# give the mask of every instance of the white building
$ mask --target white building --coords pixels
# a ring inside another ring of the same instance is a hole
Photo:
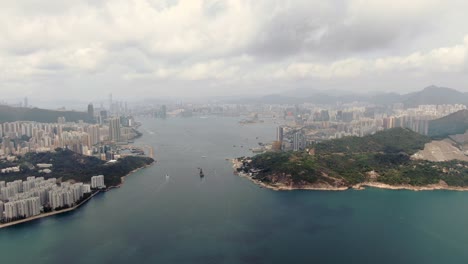
[[[92,192],[89,184],[78,183],[72,184],[68,182],[64,182],[57,186],[55,177],[46,180],[42,177],[35,177],[31,176],[25,181],[20,180],[12,182],[4,183],[0,184],[0,218],[4,218],[7,222],[20,218],[28,218],[40,214],[44,206],[50,206],[53,210],[59,207],[74,206],[83,197],[84,193]],[[102,184],[99,180],[96,184]]]
[[[90,193],[91,191],[91,185],[89,184],[83,184],[82,187],[82,192],[83,194]]]
[[[104,176],[102,175],[97,175],[99,176],[95,176],[91,177],[91,188],[97,188],[99,189],[106,188],[104,181]]]
[[[4,208],[4,204],[1,200],[0,202],[0,220],[3,219],[4,215],[3,217]]]

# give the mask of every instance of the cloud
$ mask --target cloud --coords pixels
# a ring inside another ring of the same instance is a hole
[[[280,83],[284,87],[296,85],[297,80],[303,83],[346,81],[352,86],[372,76],[387,80],[395,74],[405,73],[410,80],[412,75],[425,76],[430,84],[435,76],[459,76],[460,84],[466,69],[467,40],[460,44],[460,31],[464,35],[466,20],[463,13],[468,5],[461,1],[418,0],[338,1],[298,0],[287,1],[277,0],[189,0],[80,0],[60,1],[18,0],[6,2],[0,10],[0,88],[18,87],[31,93],[38,89],[53,91],[83,87],[79,96],[86,96],[86,91],[105,94],[111,86],[123,95],[153,87],[155,93],[210,94],[222,94],[236,86],[239,91],[250,92],[254,89]],[[187,88],[169,89],[156,88],[175,84]],[[185,87],[186,82],[194,83]]]

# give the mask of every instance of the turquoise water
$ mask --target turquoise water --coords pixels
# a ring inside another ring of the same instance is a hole
[[[277,192],[260,188],[246,179],[233,175],[230,162],[224,159],[249,154],[248,147],[257,147],[257,142],[272,141],[275,136],[275,124],[239,125],[235,118],[145,120],[141,129],[144,135],[136,144],[154,145],[157,165],[128,176],[123,187],[98,196],[80,209],[74,212],[0,230],[0,263],[386,263],[468,263],[468,193],[444,191],[426,192],[396,191],[373,189],[362,191],[330,192],[305,191]],[[198,176],[197,166],[204,169],[206,176],[202,181]],[[166,181],[166,172],[171,177]]]

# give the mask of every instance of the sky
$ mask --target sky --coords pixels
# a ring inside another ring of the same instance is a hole
[[[137,99],[142,98],[254,95],[281,93],[300,88],[316,90],[337,90],[361,92],[376,91],[410,92],[433,84],[467,91],[468,71],[468,17],[464,14],[468,8],[468,1],[460,0],[329,0],[224,0],[38,0],[16,0],[0,2],[0,89],[3,99],[28,96],[30,101],[41,100],[78,99],[90,101],[113,94],[115,98]]]

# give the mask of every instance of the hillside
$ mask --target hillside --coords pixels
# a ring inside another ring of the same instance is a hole
[[[403,100],[403,104],[407,107],[415,107],[419,105],[432,104],[468,104],[468,94],[460,92],[454,89],[434,86],[429,86],[421,91],[412,93],[405,95],[406,99]]]
[[[437,138],[440,139],[448,137],[449,135],[462,134],[468,129],[468,110],[462,110],[457,112],[441,118],[434,120],[430,120],[428,130],[428,135],[433,138]]]
[[[236,169],[242,173],[250,173],[253,180],[260,182],[266,186],[275,188],[279,187],[293,189],[344,189],[367,183],[403,186],[445,186],[468,187],[468,162],[460,161],[435,162],[411,159],[411,155],[424,148],[425,143],[430,142],[429,138],[407,130],[399,128],[385,131],[361,138],[351,137],[320,143],[315,146],[315,155],[310,155],[305,152],[271,152],[258,155],[251,158],[239,158],[240,164]]]
[[[47,123],[57,122],[58,117],[65,117],[67,122],[76,122],[82,120],[89,123],[94,123],[93,118],[89,116],[87,112],[65,111],[58,111],[50,110],[35,108],[23,108],[0,105],[0,123],[6,122],[23,121],[33,121]]]
[[[404,152],[410,155],[421,149],[423,149],[425,144],[429,142],[429,138],[405,128],[392,128],[394,129],[384,130],[373,135],[369,135],[364,137],[346,137],[339,139],[332,140],[319,143],[315,146],[316,153],[322,155],[326,154],[341,153],[351,154],[354,153],[382,152],[389,153],[395,153]]]
[[[0,168],[15,166],[21,166],[21,173],[0,174],[0,180],[7,181],[12,181],[18,179],[25,180],[28,175],[41,176],[47,178],[55,177],[56,178],[62,178],[63,181],[72,180],[80,182],[90,182],[91,177],[97,175],[105,175],[105,184],[108,186],[115,186],[119,185],[121,181],[121,177],[125,176],[132,171],[150,164],[154,162],[153,158],[129,156],[121,159],[114,163],[107,163],[97,158],[86,156],[67,150],[61,149],[55,152],[37,153],[28,153],[17,161],[12,163],[4,161],[0,161]],[[32,167],[39,163],[48,163],[53,165],[51,174],[39,173],[37,168]]]
[[[328,104],[359,102],[366,102],[378,105],[385,105],[390,106],[396,103],[401,103],[406,107],[417,107],[418,105],[433,104],[468,104],[468,94],[458,91],[454,89],[434,86],[429,86],[420,91],[406,94],[390,93],[364,94],[339,91],[319,91],[311,89],[295,89],[282,94],[273,94],[255,98],[229,99],[225,102],[234,103],[244,103],[251,104],[255,103],[276,104],[299,104],[303,103]]]

